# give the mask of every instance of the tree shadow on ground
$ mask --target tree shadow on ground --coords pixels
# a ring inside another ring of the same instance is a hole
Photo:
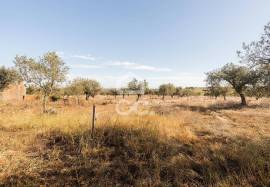
[[[20,186],[39,185],[96,186],[179,186],[185,184],[189,186],[215,186],[219,184],[238,185],[243,185],[268,186],[270,179],[269,175],[270,170],[268,153],[270,148],[266,146],[269,140],[262,142],[252,142],[245,140],[228,140],[222,137],[211,137],[203,138],[197,141],[185,141],[185,143],[180,140],[169,138],[161,138],[157,131],[146,129],[137,129],[118,127],[103,127],[96,130],[94,138],[91,138],[89,131],[82,132],[77,134],[66,134],[59,131],[54,131],[43,134],[39,134],[36,138],[35,142],[42,145],[41,150],[35,150],[37,157],[43,160],[43,164],[39,170],[32,174],[26,173],[15,174],[6,178],[1,184]]]
[[[245,106],[237,103],[231,102],[233,103],[219,104],[214,104],[206,106],[194,105],[176,104],[172,106],[175,108],[186,110],[188,110],[196,112],[206,113],[215,112],[222,110],[239,110],[247,108],[248,109],[264,108],[267,109],[269,108],[270,110],[270,105],[264,104],[263,105],[257,104],[252,104]]]

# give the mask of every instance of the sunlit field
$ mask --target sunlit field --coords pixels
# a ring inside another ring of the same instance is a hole
[[[145,96],[141,98],[135,109],[136,97],[130,96],[125,98],[125,103],[121,95],[116,98],[109,96],[98,96],[88,101],[81,98],[78,105],[76,98],[70,99],[66,104],[61,100],[48,104],[52,112],[48,114],[42,114],[40,102],[33,96],[28,96],[23,103],[1,103],[0,110],[0,185],[34,186],[43,185],[98,186],[183,186],[270,186],[270,100],[265,98],[260,99],[248,98],[248,106],[244,108],[237,104],[241,101],[236,97],[228,97],[226,101],[221,98],[215,99],[208,97],[168,97],[163,101],[159,96]],[[96,122],[93,137],[91,132],[92,110],[92,104],[96,104]]]

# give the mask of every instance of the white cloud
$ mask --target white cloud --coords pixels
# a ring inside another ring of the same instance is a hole
[[[95,61],[96,60],[96,56],[95,58],[94,56],[90,54],[85,54],[87,55],[72,55],[69,57],[74,58],[85,60]]]
[[[103,61],[102,64],[97,65],[91,64],[92,65],[84,64],[77,64],[71,65],[71,67],[78,68],[83,68],[92,69],[109,67],[115,66],[113,67],[119,67],[128,70],[139,70],[157,72],[166,72],[173,71],[169,68],[166,68],[158,67],[142,64],[137,63],[128,61]],[[62,51],[58,51],[57,53],[60,57],[68,59],[69,58],[73,58],[77,59],[93,61],[97,62],[97,59],[101,59],[90,54],[74,55],[67,55],[63,52]]]
[[[166,71],[167,72],[172,70],[168,68],[159,68],[151,66],[145,65],[141,65],[137,64],[137,65],[130,67],[130,69],[140,70],[155,71],[159,72],[163,71],[162,72]]]
[[[126,69],[133,70],[137,70],[154,71],[158,72],[165,71],[171,71],[171,69],[167,68],[160,68],[152,66],[145,65],[132,62],[126,61],[115,61],[110,63],[107,65],[114,66],[120,66]]]
[[[74,64],[69,66],[73,68],[77,68],[92,69],[98,69],[103,67],[99,65],[85,64]]]
[[[63,58],[65,54],[64,53],[63,51],[56,51],[56,53],[59,57]]]
[[[95,61],[97,58],[90,54],[77,55],[77,54],[74,55],[66,54],[62,51],[56,51],[57,55],[58,55],[62,58],[67,58],[65,59],[73,58],[85,60]]]
[[[116,66],[133,66],[137,64],[132,62],[126,61],[114,61],[110,63],[109,64],[109,65]]]

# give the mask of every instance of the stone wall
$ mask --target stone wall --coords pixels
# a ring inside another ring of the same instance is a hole
[[[26,94],[26,89],[23,83],[23,82],[19,83],[15,83],[8,86],[9,87],[5,89],[1,92],[0,93],[0,101],[6,101],[11,102],[18,101],[22,101],[24,97]]]

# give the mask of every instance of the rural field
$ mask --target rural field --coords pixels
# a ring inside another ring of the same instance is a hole
[[[204,96],[176,97],[167,97],[163,100],[157,96],[143,96],[134,110],[129,110],[136,102],[136,96],[125,97],[125,103],[122,97],[104,96],[99,95],[87,101],[82,98],[79,105],[75,100],[65,104],[62,100],[49,103],[48,107],[55,109],[50,113],[42,113],[40,101],[28,95],[24,101],[10,104],[2,102],[0,106],[0,186],[68,186],[270,186],[270,100],[266,98],[259,99],[247,98],[248,106],[244,107],[238,104],[241,98],[235,97],[228,97],[226,101],[221,98],[216,99]],[[92,112],[92,107],[95,102],[96,109],[96,122],[93,137],[91,132]]]
[[[87,187],[270,187],[270,0],[265,0],[222,0],[218,1],[144,0],[129,1],[125,0],[105,1],[89,0],[65,1],[7,0],[0,3],[0,187],[48,187],[52,186]]]

